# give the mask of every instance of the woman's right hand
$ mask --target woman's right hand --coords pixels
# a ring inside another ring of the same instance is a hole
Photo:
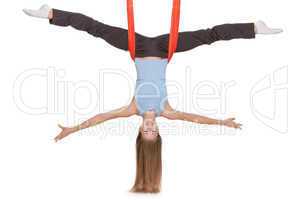
[[[226,126],[229,127],[233,128],[237,128],[241,129],[242,124],[238,123],[237,124],[234,120],[236,119],[233,117],[232,118],[228,118],[224,120],[223,119],[221,124]]]
[[[60,133],[54,138],[55,142],[56,142],[66,137],[72,133],[74,132],[73,128],[65,127],[59,124],[57,125],[62,129]]]

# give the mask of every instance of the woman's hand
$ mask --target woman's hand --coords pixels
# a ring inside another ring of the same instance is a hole
[[[59,139],[60,140],[74,132],[74,129],[73,128],[65,127],[59,124],[57,125],[62,129],[60,133],[54,138],[54,139],[56,143]]]
[[[221,121],[221,124],[226,126],[234,128],[238,128],[241,129],[242,124],[238,123],[237,123],[233,120],[235,120],[234,116],[233,118],[228,118],[224,120]]]

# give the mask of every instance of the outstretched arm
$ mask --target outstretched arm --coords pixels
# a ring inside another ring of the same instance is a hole
[[[224,120],[211,118],[208,117],[195,114],[183,112],[175,110],[167,103],[164,112],[160,115],[168,119],[173,120],[180,120],[198,123],[200,124],[217,125],[222,125],[234,128],[238,128],[241,129],[242,124],[238,123],[237,124],[234,120],[236,119],[234,117],[225,119]]]
[[[99,124],[112,119],[123,117],[129,117],[137,113],[135,105],[132,100],[132,102],[128,106],[124,106],[120,108],[104,113],[102,113],[98,114],[87,120],[75,126],[71,127],[65,127],[59,124],[57,125],[62,129],[61,132],[54,138],[56,142],[71,134],[83,129],[85,129]]]

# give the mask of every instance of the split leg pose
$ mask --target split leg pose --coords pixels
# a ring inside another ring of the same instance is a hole
[[[136,179],[131,191],[136,192],[160,192],[161,168],[161,139],[155,118],[159,116],[172,120],[183,120],[202,124],[221,125],[234,128],[241,128],[241,124],[234,121],[234,117],[223,119],[215,119],[195,114],[183,112],[174,109],[168,102],[165,81],[165,70],[167,65],[169,34],[160,35],[155,37],[148,37],[135,32],[136,45],[135,60],[137,71],[136,92],[131,102],[127,105],[106,113],[101,113],[73,127],[66,127],[59,125],[61,129],[60,133],[55,137],[55,141],[60,140],[69,135],[78,131],[104,122],[108,120],[135,115],[141,116],[143,120],[141,124],[136,142],[137,168]],[[48,19],[50,24],[61,26],[70,26],[78,30],[86,32],[96,37],[102,38],[111,45],[121,50],[128,51],[128,30],[119,27],[111,26],[95,20],[80,13],[70,12],[51,8],[46,5],[37,10],[24,9],[25,13],[31,16]],[[258,21],[253,23],[246,23],[224,24],[215,26],[211,28],[192,31],[179,32],[178,39],[178,44],[175,52],[182,52],[190,50],[202,45],[209,44],[222,40],[228,40],[241,38],[246,39],[255,38],[255,34],[275,34],[283,31],[280,29],[269,28],[263,21]],[[145,94],[153,94],[153,96],[148,98],[144,98]],[[152,91],[159,91],[159,95],[156,94]]]
[[[85,15],[79,13],[53,9],[46,5],[43,5],[39,10],[26,9],[22,10],[30,16],[49,19],[50,24],[61,26],[70,26],[78,30],[86,32],[96,37],[102,38],[111,45],[122,50],[128,51],[128,31],[125,29],[105,24]],[[197,31],[191,31],[179,32],[177,52],[184,52],[205,44],[210,44],[217,41],[224,40],[238,39],[239,38],[248,39],[255,38],[255,34],[274,34],[282,32],[282,29],[270,28],[262,21],[258,21],[254,23],[247,23],[225,24],[219,25],[212,28],[196,30]],[[148,37],[138,33],[136,33],[136,57],[144,57],[142,58],[153,57],[165,58],[167,57],[169,34],[160,35],[155,37]]]

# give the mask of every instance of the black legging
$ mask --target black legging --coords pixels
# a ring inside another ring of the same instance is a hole
[[[77,13],[53,9],[53,18],[49,20],[50,24],[61,26],[70,26],[78,30],[85,31],[94,36],[102,38],[111,45],[117,48],[127,51],[128,49],[128,31],[125,29],[108,25],[93,19],[80,13]],[[229,40],[239,38],[255,38],[254,23],[237,23],[235,24],[224,24],[216,26],[210,29],[191,31],[179,32],[178,44],[176,52],[183,52],[204,44],[210,44],[216,41],[223,40]],[[155,37],[149,37],[136,33],[136,57],[140,57],[155,56],[164,58],[168,57],[169,34],[160,35]]]

